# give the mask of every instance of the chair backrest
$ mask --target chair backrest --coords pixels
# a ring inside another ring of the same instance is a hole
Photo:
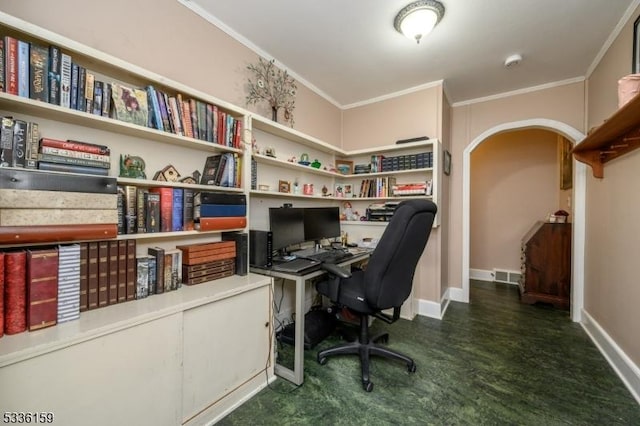
[[[366,296],[366,301],[372,308],[381,310],[400,306],[409,296],[417,263],[424,250],[429,237],[437,210],[437,206],[431,201],[422,199],[404,201],[399,204],[369,260],[364,276]]]

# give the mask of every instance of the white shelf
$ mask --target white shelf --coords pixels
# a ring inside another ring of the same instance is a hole
[[[378,153],[395,151],[408,150],[415,148],[429,147],[437,143],[439,139],[428,139],[430,140],[423,141],[399,144],[381,146],[357,150],[343,151],[345,157],[352,157],[360,155],[376,154]]]
[[[331,177],[344,176],[337,173],[321,169],[317,169],[312,167],[299,164],[259,154],[253,154],[253,158],[260,164],[264,164],[296,170],[306,173],[321,175]]]
[[[143,299],[130,301],[88,311],[82,312],[79,319],[32,332],[25,332],[14,335],[5,335],[0,346],[0,368],[23,360],[61,349],[125,329],[232,296],[260,287],[270,279],[254,274],[249,274],[245,276],[233,276],[192,286],[184,285],[177,290],[153,295]]]
[[[178,238],[186,238],[186,237],[217,234],[224,232],[243,231],[245,228],[235,228],[231,229],[208,231],[197,231],[199,230],[183,231],[166,232],[148,233],[122,234],[117,236],[117,240],[126,240],[130,239],[143,240],[147,240],[171,238],[171,239]]]
[[[365,179],[378,177],[389,176],[393,176],[405,174],[409,174],[429,172],[433,172],[433,167],[425,168],[403,170],[390,171],[371,173],[349,174],[347,175],[337,174],[337,176],[347,179],[353,179],[358,178]]]
[[[223,187],[211,185],[206,185],[192,184],[177,182],[158,181],[145,179],[126,178],[118,177],[116,181],[120,184],[147,187],[165,187],[188,188],[203,191],[226,192],[235,192],[242,193],[245,191],[241,188],[237,188]]]
[[[274,197],[279,198],[292,198],[303,199],[326,200],[333,200],[338,198],[328,196],[326,197],[315,195],[306,195],[300,194],[284,193],[273,191],[250,190],[250,194],[254,196]]]

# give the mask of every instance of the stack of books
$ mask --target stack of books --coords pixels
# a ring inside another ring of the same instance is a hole
[[[394,196],[400,196],[423,195],[432,195],[432,182],[430,179],[429,181],[410,183],[397,184],[392,186],[392,192]]]
[[[246,194],[240,194],[209,192],[198,192],[194,198],[194,212],[195,228],[201,231],[224,230],[243,228],[246,227]]]
[[[107,146],[84,142],[70,140],[64,141],[48,138],[40,139],[38,159],[38,168],[42,170],[81,173],[108,176],[111,163],[110,150]]]

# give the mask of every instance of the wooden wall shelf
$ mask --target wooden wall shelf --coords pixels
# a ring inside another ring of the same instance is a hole
[[[576,160],[586,163],[592,167],[594,178],[604,178],[604,164],[614,159],[632,151],[640,147],[640,96],[636,96],[612,115],[608,120],[594,130],[580,143],[575,146],[572,152]]]

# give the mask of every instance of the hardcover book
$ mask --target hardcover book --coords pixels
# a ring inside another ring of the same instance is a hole
[[[5,252],[4,283],[4,294],[5,298],[4,303],[5,307],[4,314],[4,330],[7,335],[12,335],[26,331],[26,253],[24,250]]]
[[[150,85],[146,87],[148,108],[149,110],[149,114],[151,117],[151,122],[153,123],[153,127],[158,130],[164,130],[163,122],[157,95],[154,87]]]
[[[163,269],[164,275],[164,291],[167,292],[171,291],[175,289],[175,284],[173,280],[173,256],[169,251],[165,251],[164,258],[164,271]]]
[[[80,280],[79,303],[79,311],[82,312],[86,311],[88,308],[88,243],[84,242],[80,244]]]
[[[93,100],[95,87],[95,74],[87,69],[85,73],[84,92],[84,99],[85,107],[84,111],[91,114],[93,111]]]
[[[196,230],[205,231],[215,231],[239,229],[245,228],[247,223],[246,217],[203,217],[198,220],[195,225]]]
[[[136,266],[136,239],[130,239],[126,241],[127,245],[126,270],[126,301],[135,299],[135,289],[137,277]]]
[[[184,198],[184,193],[182,188],[173,188],[172,211],[172,226],[171,231],[183,231],[183,215],[184,203],[183,196]]]
[[[59,47],[54,45],[49,45],[49,73],[48,77],[49,91],[49,102],[56,105],[60,105],[61,93],[61,89],[60,85],[61,81],[61,52]]]
[[[38,169],[45,171],[54,171],[71,173],[78,174],[101,176],[105,176],[105,177],[109,175],[109,169],[77,165],[54,163],[50,163],[42,161],[38,161]]]
[[[72,62],[71,73],[71,80],[70,103],[69,107],[72,109],[77,110],[78,83],[79,73],[79,66],[75,63]]]
[[[173,221],[172,222],[173,204],[173,188],[169,187],[158,187],[154,188],[149,189],[150,194],[155,193],[160,195],[160,232],[171,232]]]
[[[117,235],[117,224],[75,224],[73,225],[46,225],[42,226],[38,225],[18,226],[0,226],[0,244],[10,244],[19,241],[26,243],[64,242],[105,238],[115,238]]]
[[[103,91],[101,111],[101,115],[104,117],[111,117],[111,113],[112,107],[111,109],[112,93],[112,87],[111,83],[105,82],[103,85]]]
[[[145,188],[137,188],[136,201],[136,233],[147,233],[147,226],[146,222],[147,216],[147,207],[149,191]]]
[[[4,36],[4,68],[5,72],[4,87],[6,93],[18,95],[18,41],[16,38],[9,36]]]
[[[69,192],[113,194],[117,194],[117,187],[116,178],[110,177],[87,176],[80,179],[76,176],[66,175],[58,173],[52,173],[36,172],[28,170],[12,169],[0,169],[0,187],[9,189],[24,190],[68,191]]]
[[[148,295],[152,295],[156,293],[157,277],[157,267],[156,263],[157,261],[154,256],[148,255],[148,284],[149,282]]]
[[[160,193],[149,193],[147,190],[146,197],[146,221],[145,221],[147,229],[146,232],[153,233],[160,232]]]
[[[149,294],[149,260],[152,256],[141,256],[136,258],[136,269],[137,273],[135,299],[141,299],[147,297]]]
[[[0,167],[11,167],[13,159],[13,119],[10,117],[0,117]]]
[[[85,67],[78,66],[78,85],[77,92],[76,109],[79,111],[86,111],[86,106],[85,89],[86,75],[87,71]]]
[[[12,165],[14,167],[25,168],[26,164],[25,156],[27,147],[27,122],[21,120],[15,119],[13,127],[13,142]]]
[[[111,87],[112,91],[112,100],[115,111],[115,118],[119,120],[146,127],[148,120],[148,112],[147,93],[143,90],[132,88],[116,83],[112,83]]]
[[[0,37],[0,92],[4,92],[5,90],[5,58],[4,39]]]
[[[118,291],[119,279],[118,275],[119,241],[108,241],[108,304],[110,305],[118,303]]]
[[[78,319],[80,315],[80,292],[81,256],[79,243],[71,245],[62,245],[58,247],[58,258],[59,262],[58,269],[58,303],[57,322],[61,323],[73,320]]]
[[[93,103],[92,112],[95,115],[102,115],[102,109],[104,89],[104,82],[97,80],[95,80],[94,85]]]
[[[109,280],[109,241],[100,241],[98,244],[98,307],[103,307],[109,305]]]
[[[32,122],[28,122],[27,129],[27,147],[25,155],[25,160],[26,168],[31,169],[37,169],[38,146],[39,148],[38,142],[40,138],[39,135],[39,124]]]
[[[197,219],[205,217],[217,217],[246,216],[247,212],[246,205],[217,204],[203,204],[195,206],[194,213],[194,218]]]
[[[194,230],[194,190],[192,189],[185,188],[183,192],[183,214],[182,218],[183,222],[183,230],[187,231]]]
[[[147,253],[156,259],[156,275],[155,284],[156,282],[155,293],[158,294],[163,293],[165,288],[164,279],[164,264],[165,252],[163,248],[157,247],[149,247]]]
[[[125,185],[124,188],[124,213],[125,211],[124,220],[126,234],[135,234],[137,231],[137,201],[138,187],[131,185]]]
[[[98,242],[88,242],[88,263],[87,270],[88,274],[87,279],[87,309],[90,310],[98,308],[98,261],[99,257],[98,252]]]
[[[30,53],[30,98],[36,100],[45,102],[49,102],[49,82],[48,78],[49,68],[49,51],[47,47],[32,43]]]
[[[62,53],[61,55],[60,86],[60,106],[68,108],[72,107],[71,106],[71,94],[72,74],[72,60],[70,56],[66,54]]]
[[[118,301],[119,303],[123,302],[127,300],[127,240],[118,240],[118,268],[117,266],[118,273]]]
[[[54,248],[47,248],[43,249],[35,249],[27,250],[27,323],[29,331],[33,331],[39,329],[52,326],[57,324],[58,292],[58,250]]]
[[[206,158],[200,184],[205,185],[214,185],[215,181],[223,156],[222,154],[216,154]]]

